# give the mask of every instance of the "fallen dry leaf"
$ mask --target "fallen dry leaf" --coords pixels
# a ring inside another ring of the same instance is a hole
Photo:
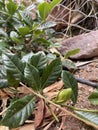
[[[30,94],[32,92],[30,91],[26,88],[22,86],[20,87],[18,87],[18,89],[19,93],[28,94]]]
[[[2,110],[6,109],[7,103],[9,97],[5,97],[3,98],[2,99],[2,103],[1,107],[4,109]]]
[[[19,130],[35,130],[33,122],[32,124],[27,124],[19,128]]]
[[[59,91],[55,92],[51,91],[53,92],[48,92],[44,95],[48,97],[46,98],[49,100],[51,100],[56,97]]]
[[[35,112],[35,119],[34,123],[35,129],[40,126],[43,121],[44,117],[45,108],[45,104],[43,100],[44,99],[40,99],[37,106],[37,110]]]
[[[59,81],[47,87],[43,90],[43,93],[46,93],[53,90],[54,92],[54,90],[58,90],[62,88],[63,84],[63,82],[61,81]]]
[[[7,93],[2,90],[0,90],[0,98],[6,97],[7,95]]]
[[[18,128],[10,129],[11,130],[35,130],[34,125],[34,123],[30,124],[26,124]],[[0,130],[1,130],[1,129],[0,128]]]
[[[7,94],[6,95],[12,98],[14,97],[14,95],[13,90],[10,90],[14,88],[13,87],[11,88],[10,86],[10,89],[8,88],[3,89],[3,92]]]
[[[54,122],[54,120],[50,121],[52,122],[48,122],[50,123],[46,126],[45,127],[43,130],[48,130]]]
[[[5,108],[6,110],[7,102],[9,98],[6,92],[2,90],[0,90],[0,98],[2,101],[2,103],[0,107],[2,108],[2,112]]]
[[[66,116],[62,116],[62,120],[60,128],[62,129],[60,130],[65,130],[66,128],[65,121],[66,123]]]

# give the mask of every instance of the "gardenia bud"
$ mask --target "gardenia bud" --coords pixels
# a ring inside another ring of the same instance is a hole
[[[66,88],[68,89],[64,89],[59,92],[57,96],[53,101],[54,102],[58,104],[61,104],[67,102],[70,98],[72,94],[72,89],[70,88]]]

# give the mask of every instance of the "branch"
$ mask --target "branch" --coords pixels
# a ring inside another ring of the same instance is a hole
[[[91,86],[95,88],[98,88],[98,83],[91,82],[91,81],[80,78],[75,77],[77,81],[77,82],[88,85],[89,86]]]

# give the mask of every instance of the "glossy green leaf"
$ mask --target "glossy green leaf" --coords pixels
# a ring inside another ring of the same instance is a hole
[[[16,80],[14,76],[13,77],[13,72],[7,70],[7,79],[10,86],[17,87],[19,86],[19,80]]]
[[[44,34],[43,30],[37,30],[39,29],[35,30],[34,30],[33,34],[35,39],[36,37],[37,39]]]
[[[7,5],[8,12],[12,15],[14,14],[17,9],[18,5],[16,3],[11,0],[10,0],[8,4]]]
[[[19,12],[24,22],[28,25],[32,26],[33,22],[34,22],[32,18],[32,15],[30,14],[34,13],[32,11],[36,6],[34,4],[30,4],[32,5],[27,6],[24,10]]]
[[[24,79],[24,67],[25,67],[24,63],[22,63],[20,59],[15,55],[12,53],[8,53],[6,52],[2,54],[2,58],[4,63],[5,69],[11,72],[14,78],[18,81],[23,81]]]
[[[98,91],[94,92],[93,92],[88,98],[90,102],[94,105],[98,105]]]
[[[75,62],[70,61],[72,60],[66,59],[62,61],[63,68],[64,67],[70,69],[77,69],[77,66],[73,63]]]
[[[0,79],[0,89],[5,88],[9,86],[7,79]]]
[[[96,128],[98,128],[98,114],[88,112],[76,111],[75,112],[77,115],[78,116],[82,119],[83,119],[85,123],[88,122],[86,123]]]
[[[24,10],[31,11],[37,6],[35,4],[31,4]]]
[[[76,80],[73,75],[69,72],[67,71],[63,71],[62,74],[62,79],[66,88],[72,88],[73,94],[72,92],[72,97],[71,98],[74,104],[77,102],[78,94],[78,85]]]
[[[37,41],[42,44],[51,45],[51,42],[50,41],[43,38],[38,38]]]
[[[24,45],[23,44],[18,44],[12,48],[15,49],[16,51],[22,51],[24,49]],[[23,43],[21,42],[21,43]],[[21,41],[21,40],[20,40]],[[17,43],[18,43],[18,42]]]
[[[0,7],[4,7],[5,5],[4,0],[0,0]]]
[[[7,42],[3,41],[1,41],[0,44],[0,48],[8,48],[10,46]]]
[[[14,31],[11,31],[10,36],[13,42],[14,41],[16,43],[22,43],[22,41],[23,40],[19,39],[19,35]]]
[[[8,34],[2,29],[0,29],[0,36],[8,37]]]
[[[1,119],[1,124],[5,126],[7,126],[11,128],[15,128],[18,127],[24,123],[27,118],[31,115],[33,110],[34,110],[34,106],[35,102],[33,96],[29,95],[27,96],[26,96],[21,99],[19,99],[11,104],[8,108],[2,120]]]
[[[54,60],[48,65],[47,66],[44,70],[43,73],[41,83],[41,87],[44,88],[48,86],[49,85],[50,85],[56,81],[58,81],[56,80],[60,77],[62,69],[62,64],[60,59],[58,58]]]
[[[75,55],[80,52],[80,49],[76,49],[68,51],[64,57],[67,59],[68,58],[71,56]]]
[[[0,65],[1,63],[0,68],[0,79],[4,79],[3,78],[5,79],[7,75],[6,72],[5,68],[3,64],[3,60],[1,60],[1,61]]]
[[[50,12],[50,7],[49,3],[45,2],[41,3],[38,7],[38,8],[40,16],[42,19],[43,20],[45,20],[49,14]]]
[[[30,14],[30,10],[26,9],[24,11],[20,11],[20,15],[22,18],[24,22],[25,24],[26,22],[26,24],[31,26],[33,23],[33,21]]]
[[[23,56],[21,61],[24,62],[28,63],[32,56],[33,56],[33,52],[31,52]]]
[[[40,75],[38,70],[33,66],[27,63],[25,68],[24,73],[26,79],[26,83],[27,82],[29,87],[31,87],[35,90],[38,90],[39,92],[40,88]]]
[[[56,22],[52,21],[48,21],[44,23],[39,26],[38,29],[42,29],[41,30],[49,28],[56,26]]]
[[[63,0],[52,0],[52,2],[50,4],[50,8],[52,9]]]
[[[49,60],[53,60],[56,59],[56,55],[51,53],[49,53],[48,52],[47,57]]]
[[[15,36],[17,39],[18,35],[15,31],[11,31],[10,33],[10,37],[13,39]]]
[[[35,66],[38,70],[40,70],[44,68],[45,68],[45,67],[47,63],[47,58],[44,52],[39,52],[35,54],[33,54],[33,55],[29,61],[31,65]]]
[[[18,28],[19,33],[23,36],[24,36],[30,33],[30,29],[26,26],[24,27],[22,27]]]

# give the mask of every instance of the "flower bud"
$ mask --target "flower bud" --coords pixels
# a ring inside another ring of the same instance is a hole
[[[61,104],[67,102],[70,98],[72,94],[72,89],[70,88],[66,88],[68,89],[64,89],[59,92],[57,96],[53,101],[54,102],[58,104]]]

